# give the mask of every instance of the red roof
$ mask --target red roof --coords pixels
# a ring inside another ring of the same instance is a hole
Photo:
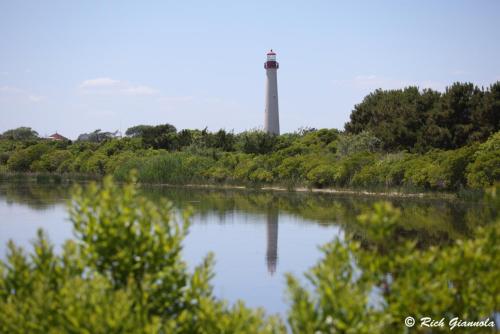
[[[48,137],[52,139],[55,140],[68,140],[67,138],[61,135],[56,132],[56,133],[53,134]]]

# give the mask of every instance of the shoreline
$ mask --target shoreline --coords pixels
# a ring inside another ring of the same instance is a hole
[[[277,186],[250,187],[242,185],[214,184],[179,184],[157,183],[139,183],[142,185],[157,187],[178,187],[208,189],[233,190],[256,191],[266,191],[275,192],[294,193],[329,194],[362,196],[379,197],[404,198],[430,198],[451,200],[455,200],[459,199],[457,193],[449,192],[438,193],[434,192],[409,192],[407,193],[393,190],[385,192],[376,191],[330,188],[310,188],[301,186],[291,189],[285,187]]]
[[[346,195],[397,198],[430,198],[452,200],[460,199],[458,192],[442,192],[428,191],[406,192],[395,189],[384,191],[361,189],[333,188],[314,188],[303,186],[298,186],[293,188],[277,185],[272,185],[252,186],[232,184],[202,183],[173,184],[167,183],[158,183],[138,182],[142,185],[151,186],[179,187],[207,189],[258,191],[265,191],[289,193],[302,193],[321,194]],[[88,182],[101,180],[104,176],[96,175],[75,174],[15,173],[2,173],[0,176],[0,182],[24,181],[35,182],[46,182],[41,180],[47,179],[46,183],[57,182]],[[466,191],[474,192],[474,189],[466,189]]]

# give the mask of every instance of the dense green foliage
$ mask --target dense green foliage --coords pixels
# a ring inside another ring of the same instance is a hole
[[[186,130],[175,132],[175,128],[167,126],[168,131],[157,137],[131,137],[110,139],[100,142],[77,141],[73,143],[42,140],[26,141],[0,140],[0,172],[26,172],[95,175],[114,174],[119,180],[124,180],[131,169],[137,169],[139,181],[146,183],[167,183],[171,184],[210,183],[242,184],[255,186],[274,185],[289,187],[305,186],[310,187],[343,187],[382,190],[386,189],[433,190],[456,190],[469,187],[480,188],[500,180],[500,137],[498,132],[481,144],[474,143],[454,150],[440,150],[434,149],[422,154],[403,151],[394,153],[385,152],[379,139],[368,132],[353,135],[327,129],[311,130],[277,136],[270,136],[261,132],[245,132],[237,135],[223,131],[212,133],[206,131]],[[181,140],[190,145],[175,148]]]
[[[378,90],[366,96],[360,104],[356,105],[346,126],[346,132],[356,134],[365,131],[369,131],[382,141],[385,149],[392,150],[407,150],[423,152],[432,148],[447,149],[455,149],[474,142],[483,141],[494,133],[500,130],[500,82],[496,82],[487,89],[481,89],[470,83],[456,83],[441,93],[428,89],[421,91],[416,87],[409,87],[402,90],[392,90],[388,91]]]
[[[500,132],[498,132],[487,141],[481,145],[475,154],[474,161],[471,165],[468,166],[469,173],[468,174],[468,182],[473,186],[479,187],[488,185],[495,181],[500,179]]]
[[[0,138],[4,139],[17,140],[30,140],[37,139],[38,137],[38,133],[32,129],[28,127],[19,127],[19,128],[8,130],[4,132],[4,133],[0,135]]]
[[[285,333],[286,329],[279,318],[265,316],[264,311],[247,308],[241,302],[231,307],[213,296],[210,280],[212,276],[212,257],[208,256],[192,273],[188,271],[182,257],[182,240],[188,229],[187,215],[177,222],[169,203],[154,204],[139,194],[134,182],[118,187],[107,177],[102,186],[91,185],[85,191],[77,187],[70,205],[70,216],[75,230],[76,241],[67,241],[59,255],[41,231],[30,254],[10,243],[5,260],[0,262],[0,332],[17,333]],[[293,333],[404,333],[404,319],[408,316],[452,319],[456,317],[473,322],[489,317],[500,307],[500,268],[497,263],[499,253],[500,221],[497,214],[500,202],[497,189],[486,202],[496,213],[469,239],[455,241],[451,245],[417,248],[413,238],[399,234],[397,227],[404,223],[400,211],[388,203],[381,202],[363,212],[358,218],[360,230],[345,229],[345,238],[335,240],[323,247],[324,256],[306,276],[311,283],[306,287],[295,277],[287,275],[290,308],[288,314],[289,327]],[[472,333],[495,332],[491,327],[459,331]],[[428,329],[415,326],[415,333],[428,333]],[[448,327],[434,329],[432,333],[449,332]]]
[[[419,91],[416,87],[387,91],[378,90],[366,97],[354,110],[344,133],[334,129],[305,129],[292,133],[275,136],[259,131],[247,131],[237,134],[223,130],[212,132],[205,130],[177,130],[173,125],[165,124],[154,126],[140,125],[127,129],[125,138],[116,138],[115,133],[97,131],[81,135],[75,143],[49,141],[25,134],[32,129],[22,128],[6,131],[0,139],[0,173],[51,173],[99,176],[110,174],[123,181],[131,169],[137,169],[139,181],[147,183],[185,184],[190,183],[221,183],[256,186],[275,185],[292,188],[300,186],[309,187],[337,187],[383,190],[401,189],[406,190],[459,190],[465,188],[481,188],[500,180],[499,146],[500,142],[500,81],[485,90],[469,84],[453,84],[443,94],[429,90]]]

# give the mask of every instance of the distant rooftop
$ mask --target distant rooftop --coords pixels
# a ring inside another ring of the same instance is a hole
[[[48,135],[48,139],[61,141],[67,140],[69,139],[65,137],[56,132],[56,133],[53,134],[49,136]]]

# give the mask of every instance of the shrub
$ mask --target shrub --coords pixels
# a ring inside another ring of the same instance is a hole
[[[383,143],[376,137],[369,132],[365,131],[355,135],[351,134],[344,134],[340,136],[335,143],[335,151],[338,157],[342,157],[351,155],[356,154],[362,152],[373,153],[379,151]]]
[[[80,168],[80,172],[96,175],[104,175],[106,170],[105,167],[108,161],[108,156],[101,152],[97,152],[90,155],[84,162]]]
[[[457,189],[466,185],[466,168],[473,158],[476,147],[474,146],[466,146],[459,149],[441,152],[435,156],[435,163],[429,172],[429,181],[431,188],[438,189]]]
[[[0,152],[0,165],[6,165],[10,157],[10,152]]]
[[[332,165],[326,164],[321,164],[311,169],[307,174],[307,179],[313,186],[320,187],[324,187],[333,185],[335,176],[335,170]]]
[[[479,146],[479,148],[474,157],[474,161],[467,167],[467,182],[469,186],[476,188],[487,186],[499,181],[500,181],[500,132],[498,132],[493,135],[484,143]]]
[[[348,156],[336,162],[333,167],[334,172],[333,179],[336,185],[341,186],[346,186],[350,184],[352,179],[356,173],[360,170],[365,166],[374,163],[379,156],[375,154],[371,154],[364,152],[359,152],[359,153]]]
[[[250,172],[249,179],[250,181],[256,183],[271,183],[273,180],[273,176],[271,172],[263,168],[258,168],[251,173]]]
[[[247,131],[238,135],[236,141],[236,147],[240,150],[245,153],[254,154],[263,154],[270,153],[274,148],[277,142],[277,136],[268,134],[262,131]]]
[[[111,156],[107,159],[105,167],[106,174],[110,174],[111,175],[115,173],[116,169],[130,161],[136,158],[136,154],[134,152],[128,151],[124,151]]]
[[[275,171],[281,181],[285,182],[289,182],[292,184],[297,184],[303,181],[305,176],[304,169],[304,163],[307,158],[303,155],[298,155],[285,158],[277,168],[275,168]]]
[[[20,172],[26,172],[30,171],[31,165],[35,162],[44,154],[48,152],[50,148],[47,144],[43,143],[39,143],[20,150],[15,151],[9,158],[7,163],[8,167],[11,171]]]
[[[60,167],[64,162],[69,161],[74,157],[69,151],[65,150],[56,150],[47,153],[43,155],[39,161],[39,171],[55,172],[59,170]]]

